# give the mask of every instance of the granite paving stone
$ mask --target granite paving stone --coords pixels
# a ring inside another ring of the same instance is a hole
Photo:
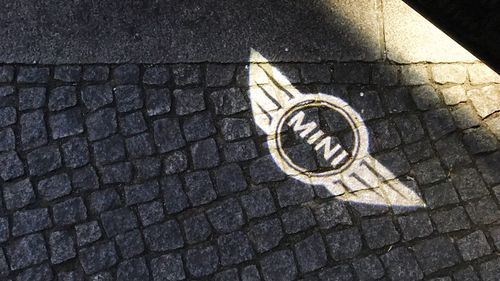
[[[129,157],[133,158],[137,158],[139,157],[152,155],[154,151],[153,139],[150,133],[143,133],[125,139],[126,150],[127,150]]]
[[[92,166],[88,165],[78,169],[73,170],[72,176],[71,180],[74,190],[81,191],[95,190],[95,189],[99,188],[99,185],[96,171]]]
[[[27,154],[27,160],[30,174],[33,176],[43,175],[56,169],[60,168],[62,165],[61,154],[60,156],[59,148],[55,145],[51,145],[38,148],[32,151]]]
[[[203,214],[197,214],[185,219],[182,223],[185,235],[186,235],[186,241],[191,244],[203,241],[207,239],[212,233],[212,228],[209,223],[205,215]]]
[[[186,276],[183,266],[183,262],[181,256],[178,254],[167,254],[152,259],[150,261],[153,280],[185,280]]]
[[[24,149],[30,149],[34,148],[39,147],[47,143],[47,130],[45,126],[45,122],[44,113],[40,110],[38,110],[33,112],[22,114],[20,118],[21,134],[21,144]],[[0,117],[2,117],[3,122],[11,122],[7,121],[12,117],[4,116],[3,112],[10,108],[0,109]],[[13,119],[11,124],[15,122],[15,119]],[[12,111],[14,115],[16,111]],[[0,122],[0,127],[2,127],[1,124]]]
[[[215,91],[210,94],[210,98],[215,107],[215,113],[218,115],[222,115],[226,116],[238,113],[249,109],[249,105],[241,89],[237,88],[229,88],[227,89],[219,90]]]
[[[419,266],[416,259],[408,249],[403,247],[399,247],[391,250],[381,256],[381,259],[385,266],[387,270],[387,275],[389,279],[394,281],[399,280],[403,281],[418,280],[422,280],[424,276],[422,271]]]
[[[371,256],[364,257],[357,260],[352,263],[357,276],[358,276],[359,280],[374,280],[383,277],[385,273],[381,261],[374,255],[369,255]]]
[[[146,111],[149,116],[154,116],[163,114],[168,113],[171,109],[171,96],[170,92],[166,87],[161,89],[149,89],[145,90],[145,103]]]
[[[467,280],[474,281],[480,281],[480,280],[477,273],[475,272],[473,267],[471,266],[469,266],[465,268],[457,271],[453,274],[454,279],[458,281],[463,281]]]
[[[217,196],[212,183],[209,173],[205,171],[197,171],[195,172],[191,172],[184,175],[185,189],[190,202],[194,206],[196,206],[208,203],[216,199]]]
[[[78,253],[80,262],[86,274],[92,274],[109,268],[116,264],[118,260],[116,249],[114,244],[111,240],[106,242],[101,243],[85,248],[81,249]]]
[[[82,67],[77,65],[63,65],[55,67],[54,72],[54,79],[59,80],[65,82],[77,82],[80,80],[81,70],[82,72]]]
[[[50,72],[49,68],[45,67],[29,66],[23,66],[18,69],[17,78],[17,82],[20,83],[44,83],[48,81],[49,76]]]
[[[416,257],[421,267],[423,272],[427,274],[446,268],[453,266],[459,263],[460,259],[451,239],[443,236],[442,236],[422,241],[417,244],[413,247]]]
[[[77,244],[79,247],[87,245],[94,242],[98,240],[102,237],[102,232],[100,227],[97,221],[89,221],[91,222],[75,225],[76,240]]]
[[[191,157],[193,164],[194,169],[203,169],[212,168],[218,165],[220,161],[219,154],[216,141],[212,138],[208,138],[210,139],[203,140],[193,143],[190,147],[190,151]]]
[[[63,157],[63,161],[66,167],[75,168],[81,167],[89,163],[89,151],[87,141],[82,137],[75,137],[68,140],[61,145],[61,148]]]
[[[416,238],[420,238],[429,236],[433,231],[433,226],[430,219],[428,214],[424,212],[417,212],[419,213],[414,213],[404,216],[400,216],[398,219],[399,227],[400,225],[402,231],[404,240],[412,240]]]
[[[327,257],[324,243],[322,239],[320,234],[316,232],[303,240],[298,242],[294,245],[294,249],[300,271],[304,273],[312,271],[321,268],[325,265],[327,261]]]
[[[306,230],[310,228],[316,224],[312,211],[307,207],[296,207],[298,208],[293,208],[286,211],[281,215],[281,219],[283,223],[283,227],[285,232],[289,234],[294,233]]]
[[[22,208],[35,201],[35,195],[33,187],[31,181],[27,178],[14,182],[6,183],[3,187],[3,196],[5,204],[5,207],[9,210],[17,209]]]
[[[181,86],[197,84],[201,82],[201,71],[199,66],[198,65],[186,64],[180,64],[172,66],[172,70],[175,84]]]
[[[105,138],[109,136],[116,132],[117,126],[116,111],[110,108],[105,108],[92,113],[87,116],[85,122],[89,137],[89,140],[94,141]]]
[[[372,249],[380,248],[394,243],[400,240],[400,236],[395,227],[390,217],[382,217],[380,218],[376,218],[363,220],[361,225],[362,225],[363,234],[367,242],[368,246]]]
[[[83,133],[84,129],[83,125],[83,121],[81,117],[81,113],[80,109],[71,109],[49,116],[49,122],[52,133],[52,138],[57,139],[78,134]]]
[[[146,228],[144,230],[145,243],[148,249],[152,251],[163,251],[175,249],[180,248],[184,246],[184,240],[182,236],[179,224],[174,220],[170,220],[163,223],[149,226]]]
[[[132,210],[127,207],[117,209],[105,212],[101,214],[101,220],[105,230],[106,234],[110,237],[114,236],[120,233],[123,233],[129,230],[136,228],[138,224],[136,215]]]
[[[247,234],[249,239],[252,243],[258,253],[266,252],[278,246],[284,235],[281,225],[280,221],[277,219],[266,219],[249,227]]]
[[[241,270],[241,281],[256,281],[261,280],[261,278],[258,270],[256,266],[254,265],[251,265],[247,266]]]
[[[195,141],[203,139],[212,135],[216,133],[216,129],[212,120],[212,115],[207,111],[195,114],[186,118],[183,123],[183,129],[184,135],[187,141]]]
[[[183,185],[179,177],[175,175],[171,176],[164,177],[160,180],[160,184],[162,193],[164,200],[164,205],[167,213],[170,214],[179,212],[185,209],[189,206],[188,196],[186,194],[183,189]],[[203,182],[198,183],[196,188],[203,188],[205,183]],[[197,195],[196,193],[192,196]],[[196,199],[201,199],[200,197]]]
[[[118,66],[112,70],[112,79],[118,84],[128,84],[137,83],[139,80],[140,70],[138,66],[139,65],[129,64],[123,64]]]
[[[264,280],[269,281],[273,280],[277,281],[281,281],[292,280],[296,278],[298,274],[297,268],[294,260],[292,251],[288,250],[280,250],[272,253],[260,260],[260,266],[262,270],[262,273]]]
[[[479,230],[472,233],[460,239],[456,242],[459,250],[464,260],[467,261],[473,260],[489,254],[492,252],[492,251],[489,245],[483,232]]]
[[[223,150],[224,158],[229,162],[240,162],[250,160],[256,158],[258,155],[257,149],[253,140],[247,139],[248,140],[243,140],[235,142],[230,143],[226,143]]]
[[[500,211],[497,205],[491,197],[485,197],[475,201],[468,202],[465,207],[467,212],[472,220],[475,224],[488,224],[497,221],[500,217]]]
[[[10,243],[6,249],[8,258],[10,262],[10,270],[16,270],[28,267],[29,266],[38,264],[48,259],[48,252],[42,234],[31,234],[15,240]]]
[[[82,88],[81,93],[81,98],[84,104],[88,110],[93,111],[104,106],[109,104],[113,102],[113,94],[112,89],[110,85],[89,85]]]
[[[129,183],[132,179],[133,168],[130,162],[120,162],[122,163],[117,163],[104,166],[99,168],[99,174],[101,175],[102,181],[105,185],[106,184]]]
[[[441,233],[451,232],[460,230],[469,229],[470,227],[470,223],[465,211],[463,207],[455,207],[449,210],[438,211],[432,214],[431,217],[432,220],[436,226],[437,230]]]
[[[228,233],[240,229],[244,225],[245,221],[242,208],[241,207],[237,200],[233,198],[229,198],[221,202],[214,207],[207,210],[206,213],[209,220],[215,230],[221,233]]]
[[[121,129],[122,134],[127,136],[143,132],[147,129],[145,120],[141,112],[137,111],[138,112],[131,113],[119,118],[120,129]]]
[[[147,280],[151,277],[144,257],[139,257],[121,262],[118,266],[117,271],[117,279],[127,281],[136,281]]]
[[[255,190],[247,194],[241,196],[240,199],[244,210],[248,218],[252,218],[265,216],[274,213],[276,209],[270,190],[266,188]]]
[[[142,238],[141,234],[139,230],[136,229],[125,233],[118,234],[115,238],[116,244],[119,252],[122,257],[126,259],[136,256],[144,252],[145,247]]]
[[[17,280],[21,281],[38,280],[36,281],[43,280],[50,280],[54,278],[53,272],[48,264],[45,263],[40,265],[26,269],[19,273]]]
[[[143,78],[143,82],[146,84],[153,85],[159,85],[164,84],[171,79],[171,73],[170,69],[166,66],[150,66],[144,70]]]
[[[463,141],[469,151],[474,154],[489,152],[497,150],[497,141],[495,135],[488,130],[484,126],[479,128],[472,128],[464,132]]]
[[[7,181],[18,177],[24,175],[25,171],[23,164],[17,153],[13,151],[6,152],[0,153],[0,177],[5,181]]]
[[[138,205],[138,212],[142,225],[146,226],[162,221],[165,217],[164,210],[161,202],[157,201],[152,201],[154,202],[146,203]]]
[[[179,124],[178,119],[167,118],[163,119],[160,119],[153,122],[154,138],[157,147],[160,153],[168,152],[182,147],[185,145],[185,141],[181,134],[181,130]]]
[[[71,234],[67,231],[57,231],[51,233],[49,238],[50,252],[51,260],[52,264],[59,264],[65,261],[76,257],[76,252],[74,244],[74,239]]]
[[[46,99],[46,88],[42,87],[31,87],[27,88],[22,88],[18,90],[19,110],[24,111],[22,110],[37,109],[43,107],[45,103]]]
[[[69,225],[84,221],[87,217],[87,209],[81,197],[69,199],[59,203],[55,204],[52,209],[52,213],[54,218],[54,223],[57,225]]]
[[[9,231],[9,222],[7,218],[5,217],[1,217],[0,220],[0,242],[4,242],[8,240],[10,236]]]
[[[115,97],[116,104],[116,108],[118,112],[127,112],[132,110],[141,108],[143,106],[142,91],[138,86],[132,85],[124,85],[120,86],[116,86],[113,90]]]
[[[217,243],[220,255],[220,262],[222,266],[233,265],[239,264],[246,261],[253,259],[255,254],[253,249],[248,238],[244,233],[240,231],[230,233],[217,237]]]
[[[490,260],[480,264],[479,267],[479,272],[482,279],[482,280],[487,281],[493,281],[499,276],[500,272],[500,261],[499,257],[494,259]]]
[[[215,272],[219,266],[219,257],[217,253],[217,249],[213,246],[206,246],[202,247],[201,246],[193,248],[187,250],[185,256],[186,263],[186,267],[189,273],[195,278],[209,275]]]
[[[57,111],[65,109],[76,105],[77,101],[76,91],[76,87],[72,86],[61,86],[51,90],[49,95],[48,102],[48,107],[50,111]]]
[[[52,226],[52,222],[50,218],[49,213],[47,208],[38,208],[40,209],[35,209],[20,211],[15,212],[12,217],[12,223],[13,221],[12,230],[12,236],[20,236],[32,233],[50,228]]]
[[[0,67],[0,81],[3,82],[11,82],[14,76],[14,72],[15,68],[12,66],[8,65],[4,65]]]
[[[104,81],[108,79],[109,73],[109,68],[108,66],[100,65],[87,65],[83,67],[83,72],[82,76],[83,80],[88,81]]]
[[[332,256],[334,260],[342,260],[355,257],[359,254],[362,248],[362,243],[361,236],[359,231],[356,227],[351,227],[341,231],[333,232],[329,234],[325,237],[328,247],[330,255]]]

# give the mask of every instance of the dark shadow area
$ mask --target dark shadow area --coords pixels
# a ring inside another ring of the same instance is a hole
[[[500,71],[500,55],[498,51],[500,44],[500,1],[496,0],[480,0],[476,1],[460,0],[439,0],[435,1],[423,0],[405,0],[403,1],[412,7],[447,34],[454,39],[489,66],[498,72]]]
[[[196,62],[247,62],[250,47],[258,50],[271,61],[375,60],[380,58],[381,52],[378,40],[371,42],[363,37],[379,34],[380,25],[377,21],[376,2],[363,0],[353,17],[362,18],[365,23],[363,30],[355,30],[350,21],[336,11],[348,7],[348,4],[328,4],[324,1],[238,1],[234,0],[218,1],[182,1],[176,0],[116,1],[110,0],[100,1],[84,0],[74,2],[70,5],[61,0],[33,1],[3,1],[0,17],[0,61],[8,63],[111,63],[126,62],[149,63]]]

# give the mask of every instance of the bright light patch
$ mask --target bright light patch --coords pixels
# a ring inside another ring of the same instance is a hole
[[[368,154],[369,136],[368,131],[360,115],[348,104],[341,99],[333,96],[319,93],[315,94],[303,94],[293,87],[286,77],[278,69],[267,63],[264,57],[256,51],[252,49],[249,74],[250,96],[253,116],[257,125],[267,136],[267,142],[269,150],[277,166],[287,175],[305,183],[324,186],[330,193],[337,196],[341,199],[362,204],[385,204],[400,208],[417,208],[425,205],[418,193],[415,183],[410,187],[403,182],[396,179],[395,175]],[[322,160],[323,164],[321,168],[310,168],[296,162],[282,143],[286,142],[282,133],[289,130],[304,142]],[[323,130],[318,120],[306,120],[306,112],[322,109],[331,111],[343,118],[346,124],[346,129],[352,137],[351,146],[341,142],[339,136]],[[383,198],[375,202],[373,198]]]

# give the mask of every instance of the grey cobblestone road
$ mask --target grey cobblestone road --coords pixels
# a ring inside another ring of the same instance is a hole
[[[303,93],[323,92],[347,100],[363,117],[370,130],[371,154],[401,179],[416,184],[428,207],[415,210],[398,210],[382,205],[357,205],[340,201],[316,187],[299,183],[281,172],[269,156],[265,138],[255,126],[248,98],[248,68],[244,64],[108,65],[31,66],[17,65],[0,66],[0,238],[0,279],[23,281],[54,280],[66,281],[143,280],[267,280],[373,280],[500,281],[500,154],[499,149],[500,129],[499,80],[482,70],[483,64],[437,64],[391,65],[382,63],[302,64],[276,64]],[[296,159],[307,161],[305,153],[299,153]]]

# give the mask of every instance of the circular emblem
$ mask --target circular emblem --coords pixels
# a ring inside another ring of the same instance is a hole
[[[326,185],[333,184],[340,180],[341,174],[350,174],[358,169],[360,159],[364,158],[368,153],[368,132],[366,127],[359,114],[344,101],[336,97],[323,94],[311,94],[309,95],[301,95],[289,100],[271,122],[271,129],[274,133],[268,136],[268,145],[271,153],[277,164],[286,174],[291,175],[304,182],[320,185]],[[292,129],[304,139],[318,151],[321,150],[330,164],[328,169],[321,171],[311,171],[295,163],[287,154],[283,146],[282,133],[285,125]],[[333,140],[335,136],[329,135],[321,130],[318,124],[313,122],[305,123],[303,111],[314,108],[326,108],[334,111],[340,115],[345,121],[352,132],[353,138],[352,148],[347,152],[340,144],[336,144]]]

